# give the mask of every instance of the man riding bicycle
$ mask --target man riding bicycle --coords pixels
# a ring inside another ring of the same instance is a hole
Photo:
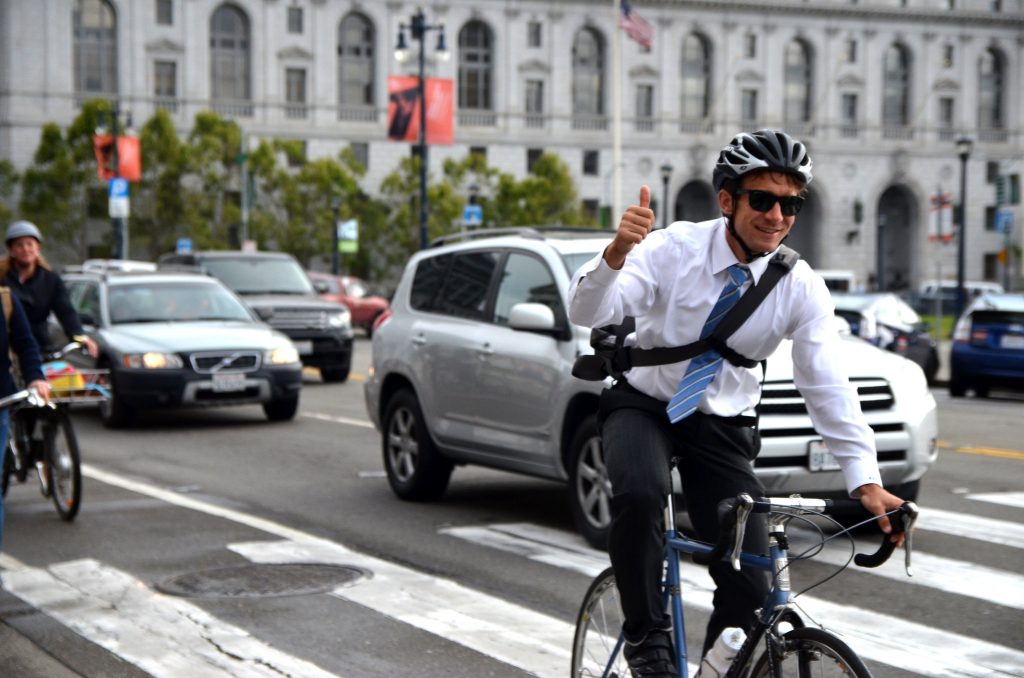
[[[52,343],[47,322],[52,311],[67,335],[85,346],[90,355],[95,358],[98,354],[98,347],[92,339],[85,335],[77,313],[71,303],[66,289],[59,275],[51,270],[41,252],[42,235],[37,226],[27,221],[16,221],[8,227],[5,238],[8,256],[0,261],[0,284],[10,287],[20,301],[42,355],[52,352],[56,348]]]
[[[663,555],[661,517],[671,484],[669,460],[677,456],[689,516],[700,540],[716,542],[718,531],[717,504],[744,491],[756,497],[766,494],[751,464],[761,447],[754,413],[761,387],[757,369],[737,366],[712,349],[687,361],[629,368],[601,398],[599,418],[606,466],[612,489],[609,553],[624,610],[625,655],[635,676],[676,676],[669,626],[660,591]],[[707,336],[745,290],[759,282],[794,223],[812,174],[812,163],[803,143],[778,130],[737,134],[719,155],[712,177],[723,217],[700,223],[678,222],[655,232],[648,186],[641,187],[639,204],[626,209],[611,245],[577,271],[571,283],[569,316],[574,324],[601,328],[635,316],[635,347],[642,349],[683,346]],[[900,506],[903,501],[882,488],[872,433],[844,370],[831,297],[822,279],[803,261],[797,261],[727,341],[728,348],[749,362],[765,360],[786,338],[793,340],[794,381],[806,400],[811,419],[842,468],[849,493],[875,516]],[[717,587],[704,645],[705,653],[725,627],[748,627],[769,586],[766,573],[734,570],[724,561],[709,568]],[[764,516],[751,516],[743,550],[766,553],[768,540]],[[879,518],[881,529],[890,533],[888,518]]]

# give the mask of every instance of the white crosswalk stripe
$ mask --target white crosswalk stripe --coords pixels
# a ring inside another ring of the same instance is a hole
[[[801,607],[843,638],[864,658],[902,668],[910,667],[923,675],[947,677],[971,677],[1019,676],[1024,668],[1024,652],[849,605],[840,605],[805,595],[798,598]],[[608,567],[607,554],[588,548],[577,535],[527,524],[504,524],[485,527],[445,528],[444,533],[505,550],[533,560],[593,575]],[[698,609],[710,610],[713,584],[705,568],[682,561],[681,572],[686,590],[685,601]],[[1023,578],[1017,577],[1018,588]]]
[[[88,639],[157,677],[178,678],[182,676],[219,678],[228,675],[244,678],[279,678],[286,676],[329,678],[333,675],[306,661],[290,656],[254,638],[245,630],[217,619],[198,607],[182,600],[158,594],[130,575],[91,559],[54,564],[45,569],[29,567],[6,570],[2,575],[4,588]]]

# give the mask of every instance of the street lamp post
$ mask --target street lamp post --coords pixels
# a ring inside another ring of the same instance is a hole
[[[419,42],[418,57],[418,99],[420,108],[418,153],[420,161],[420,241],[421,249],[428,247],[428,218],[427,185],[428,167],[427,126],[425,82],[425,41],[426,33],[431,30],[439,30],[436,52],[442,60],[447,58],[448,54],[445,43],[444,23],[428,24],[422,10],[418,8],[408,24],[400,23],[395,55],[398,62],[404,62],[410,57],[405,37],[405,29],[409,30],[412,38]]]
[[[674,167],[670,163],[666,162],[660,168],[661,175],[663,183],[663,194],[664,204],[662,208],[663,212],[662,224],[662,228],[667,228],[669,222],[668,218],[669,208],[669,184]]]
[[[339,219],[341,200],[340,196],[333,196],[331,202],[333,222],[332,220],[332,274],[337,277],[340,273],[339,231]]]
[[[965,247],[967,218],[966,201],[966,188],[967,164],[973,148],[973,139],[967,136],[962,136],[956,140],[957,151],[961,162],[960,218],[957,242],[958,247],[957,258],[957,291],[956,314],[957,319],[962,313],[966,304],[966,294],[964,285],[965,277]]]

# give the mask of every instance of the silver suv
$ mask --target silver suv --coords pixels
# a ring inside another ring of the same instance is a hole
[[[610,490],[605,472],[596,416],[598,397],[605,384],[578,380],[569,373],[577,356],[590,352],[590,329],[568,323],[565,299],[573,271],[605,247],[612,235],[606,231],[525,228],[475,232],[449,237],[410,258],[392,301],[392,314],[374,331],[372,369],[364,388],[368,413],[382,434],[383,463],[394,493],[405,500],[438,500],[445,492],[455,465],[474,464],[568,482],[571,511],[579,530],[590,543],[603,548],[609,521]],[[868,420],[875,431],[884,483],[906,498],[916,497],[919,480],[935,458],[936,417],[934,400],[918,365],[852,337],[846,338],[850,369]],[[793,385],[789,346],[782,347],[769,361],[760,418],[762,449],[755,466],[769,492],[827,496],[845,496],[842,474],[811,425],[802,399]]]

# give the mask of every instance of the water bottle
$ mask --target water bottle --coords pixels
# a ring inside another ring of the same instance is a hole
[[[742,628],[731,627],[723,630],[712,647],[703,658],[696,678],[720,678],[725,675],[731,663],[747,638]]]

